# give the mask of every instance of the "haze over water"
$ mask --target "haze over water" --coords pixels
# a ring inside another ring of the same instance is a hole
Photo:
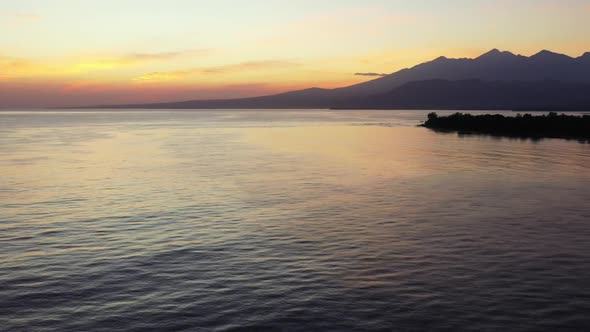
[[[437,133],[414,126],[426,118],[427,111],[327,111],[295,110],[239,111],[0,112],[0,322],[4,331],[97,331],[228,330],[239,328],[295,331],[328,330],[582,330],[590,325],[590,206],[590,144],[554,139],[536,141]]]

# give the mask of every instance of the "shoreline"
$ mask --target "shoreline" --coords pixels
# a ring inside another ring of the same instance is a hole
[[[448,116],[439,116],[434,112],[428,114],[428,119],[420,126],[441,132],[456,132],[460,135],[486,135],[499,137],[540,139],[549,138],[557,138],[590,142],[590,115],[586,114],[576,115],[568,115],[551,112],[546,115],[539,115],[535,116],[528,114],[513,116],[506,116],[499,114],[490,114],[476,115],[460,113],[458,112]]]

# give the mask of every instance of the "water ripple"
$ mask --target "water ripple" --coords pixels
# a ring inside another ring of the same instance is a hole
[[[522,141],[438,134],[415,126],[427,113],[419,111],[304,111],[103,112],[0,113],[0,210],[0,321],[5,331],[375,331],[458,330],[491,331],[586,330],[590,323],[590,232],[589,228],[590,146],[562,140]]]

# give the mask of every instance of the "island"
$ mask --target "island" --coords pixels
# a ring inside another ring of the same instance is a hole
[[[474,115],[466,113],[457,113],[447,116],[439,116],[436,112],[428,113],[428,118],[421,126],[438,131],[451,132],[457,132],[460,134],[479,134],[495,136],[517,137],[537,139],[546,138],[556,138],[575,139],[586,142],[590,142],[590,115],[584,114],[578,116],[576,115],[557,114],[556,112],[551,112],[545,115],[534,116],[530,114],[518,114],[515,116],[506,116],[499,114],[494,114]]]

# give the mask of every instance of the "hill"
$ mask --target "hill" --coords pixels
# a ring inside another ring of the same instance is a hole
[[[525,92],[524,82],[532,82],[540,88],[545,89],[548,83],[541,82],[560,81],[563,85],[558,88],[579,89],[575,84],[590,83],[590,52],[575,58],[545,50],[528,57],[494,49],[476,58],[451,59],[442,56],[431,61],[366,82],[346,87],[331,89],[312,88],[267,96],[234,99],[194,100],[175,102],[144,104],[110,105],[96,105],[87,108],[168,108],[177,109],[232,108],[325,108],[336,107],[353,108],[363,104],[391,108],[402,104],[409,108],[423,108],[426,104],[430,108],[446,108],[450,105],[468,105],[480,109],[496,104],[504,106],[513,104],[500,101],[496,102],[484,100],[499,94],[491,90],[484,98],[484,91],[477,90],[477,94],[484,103],[478,104],[475,97],[455,89],[467,80],[476,80],[480,82],[471,90],[488,88],[509,90],[509,95],[518,97],[521,92]],[[438,88],[448,89],[454,95],[455,101],[451,102],[451,97],[435,96],[427,97],[424,93],[435,93]],[[554,100],[543,98],[551,105],[557,105],[564,100],[560,94],[550,94],[558,98]],[[529,100],[521,99],[515,104],[530,104]],[[388,104],[385,100],[397,100],[398,104]],[[458,81],[456,86],[442,81]],[[570,94],[578,95],[576,91],[566,92],[562,96]],[[409,93],[408,97],[401,97],[401,93]],[[368,98],[375,97],[375,101],[369,102]],[[496,82],[509,82],[505,86]],[[511,91],[508,84],[517,89]],[[443,102],[439,104],[435,103],[437,99]],[[486,82],[495,82],[486,86]]]
[[[479,109],[492,110],[525,109],[555,109],[570,110],[585,109],[590,110],[590,83],[571,83],[549,80],[529,82],[525,81],[496,81],[488,82],[480,80],[460,80],[456,81],[442,80],[428,80],[407,83],[389,92],[345,101],[335,105],[336,108],[378,109],[442,109],[475,110]]]

